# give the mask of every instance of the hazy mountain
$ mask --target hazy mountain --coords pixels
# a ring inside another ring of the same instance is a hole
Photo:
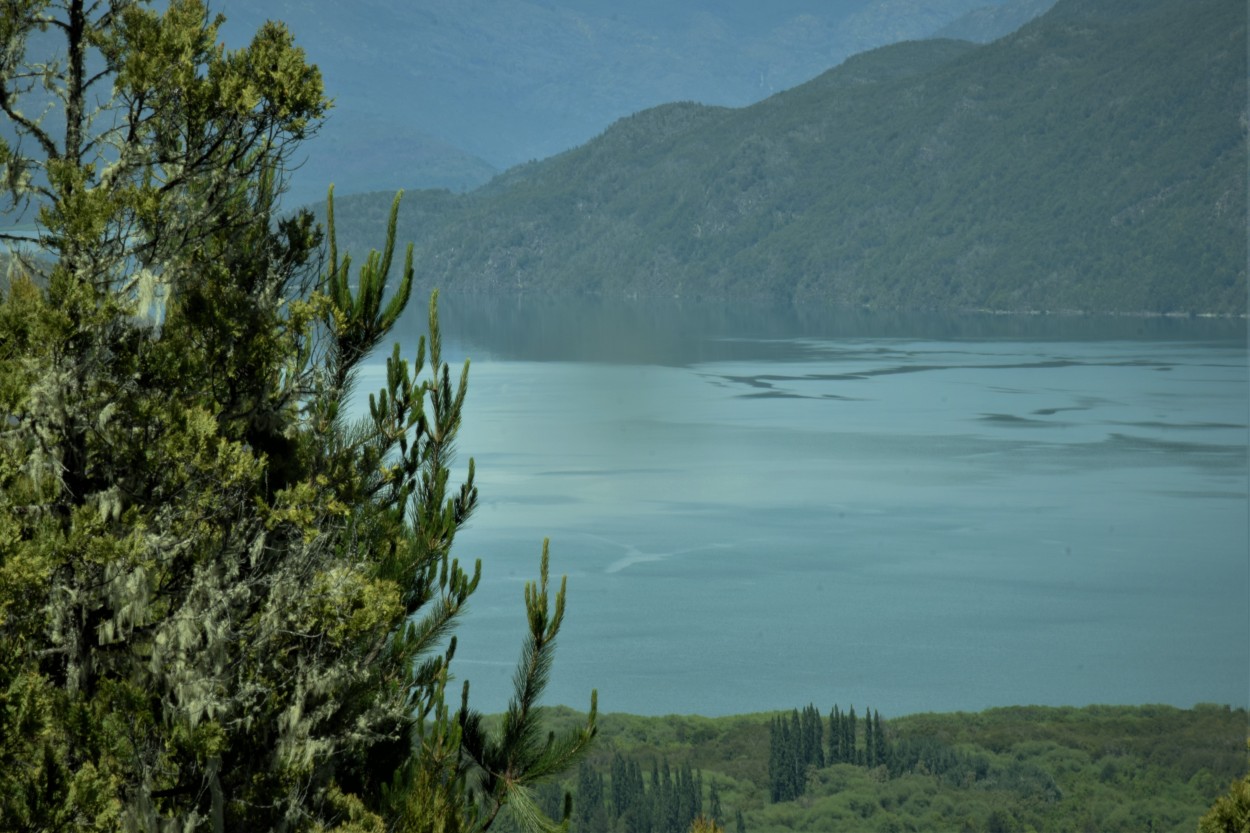
[[[773,295],[892,307],[1244,312],[1246,293],[1246,8],[1223,0],[1062,0],[1051,11],[1007,37],[980,47],[961,41],[911,42],[868,52],[805,84],[741,110],[674,103],[621,120],[590,143],[551,159],[516,168],[471,195],[416,193],[408,202],[400,235],[417,241],[418,273],[446,288],[698,295]],[[341,207],[342,236],[360,246],[379,230],[388,197],[345,201]]]
[[[935,31],[932,37],[960,39],[982,43],[986,43],[1013,32],[1031,20],[1042,14],[1054,5],[1054,0],[1008,0],[1001,5],[988,6],[974,10]]]
[[[294,182],[296,198],[318,199],[331,179],[342,193],[382,187],[473,187],[508,166],[549,156],[589,140],[615,120],[645,108],[680,100],[739,107],[810,79],[854,53],[896,41],[926,37],[970,11],[1005,0],[692,0],[685,2],[578,0],[363,0],[354,4],[322,0],[272,0],[260,3],[220,0],[214,6],[227,14],[226,42],[241,43],[266,17],[283,19],[322,71],[337,107],[320,138],[306,145],[307,163]]]

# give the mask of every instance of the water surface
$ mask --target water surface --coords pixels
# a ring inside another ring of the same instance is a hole
[[[475,457],[482,505],[456,545],[460,559],[483,559],[483,581],[459,632],[457,675],[471,680],[476,707],[495,712],[505,706],[523,629],[522,584],[535,576],[543,536],[552,538],[553,571],[569,575],[568,611],[547,702],[585,707],[595,686],[605,712],[727,714],[807,704],[870,706],[888,714],[1020,704],[1169,703],[1185,707],[1204,700],[1245,706],[1250,699],[1247,444],[1248,385],[1244,322],[896,316],[731,306],[566,304],[444,299],[447,359],[474,358],[460,452]]]

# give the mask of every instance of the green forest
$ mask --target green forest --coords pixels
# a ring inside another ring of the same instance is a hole
[[[1013,707],[974,713],[925,714],[888,718],[869,708],[857,716],[853,706],[807,707],[786,712],[725,717],[602,715],[596,747],[575,773],[541,790],[540,798],[554,808],[564,786],[574,791],[573,831],[681,832],[700,813],[731,832],[768,833],[775,831],[1086,831],[1093,833],[1195,830],[1202,814],[1247,768],[1247,712],[1208,704],[1185,710],[1167,706]],[[579,714],[558,709],[556,723],[574,724]],[[1242,808],[1241,827],[1250,820]]]
[[[983,46],[951,40],[902,43],[856,56],[810,82],[739,110],[676,102],[623,119],[580,148],[508,171],[470,194],[419,192],[402,222],[400,238],[416,240],[415,263],[423,278],[449,291],[806,299],[873,308],[1243,315],[1246,308],[1246,12],[1244,4],[1212,0],[1064,0],[1014,34]],[[380,245],[379,230],[390,195],[360,195],[340,205],[341,232],[357,246]]]

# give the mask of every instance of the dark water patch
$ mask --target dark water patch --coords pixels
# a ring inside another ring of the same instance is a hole
[[[737,376],[725,376],[721,378],[752,384],[767,380],[778,381],[852,381],[884,376],[954,370],[985,370],[990,371],[1007,370],[1054,369],[1073,367],[1150,367],[1154,362],[1133,360],[1120,362],[1080,361],[1068,359],[1050,359],[1032,362],[969,364],[907,364],[843,373],[822,373],[781,376],[775,375]]]
[[[1080,360],[1057,358],[1037,361],[1009,363],[990,363],[920,367],[916,369],[925,370],[964,369],[971,370],[1008,370],[1055,369],[1073,367],[1100,368],[1118,368],[1131,367],[1154,368],[1166,366],[1157,361],[1144,359],[1118,360]],[[867,371],[866,375],[881,375],[908,371],[890,368],[878,371]]]
[[[1103,442],[1108,448],[1137,453],[1148,453],[1158,455],[1175,455],[1190,458],[1201,457],[1204,462],[1230,468],[1246,468],[1246,447],[1242,445],[1232,445],[1165,440],[1118,433],[1113,433]]]
[[[820,381],[860,381],[867,377],[856,374],[815,374],[793,375],[761,374],[749,376],[721,375],[710,375],[706,377],[718,381],[717,384],[745,385],[754,388],[770,390],[776,390],[773,382],[791,382],[789,383]],[[796,394],[791,394],[799,398],[809,398]]]
[[[1078,411],[1089,410],[1091,406],[1083,405],[1081,406],[1073,406],[1049,408],[1038,409],[1031,412],[1033,415],[1042,416],[1052,416],[1059,413],[1070,411]]]
[[[751,387],[767,389],[773,389],[772,381],[781,380],[787,378],[770,375],[766,376],[738,376],[724,375],[719,377],[724,380],[733,383],[746,385]]]
[[[1152,391],[1151,396],[1156,399],[1178,400],[1181,404],[1177,407],[1183,408],[1192,398],[1192,392],[1174,385],[1174,389]],[[1201,384],[1229,386],[1229,379],[1211,379],[1191,378],[1183,380],[1186,385],[1197,385]],[[1237,387],[1244,387],[1240,383]]]
[[[1209,499],[1222,500],[1233,500],[1244,504],[1250,496],[1246,491],[1239,491],[1195,490],[1191,491],[1171,490],[1154,490],[1151,494],[1175,498],[1205,500]]]
[[[873,377],[946,370],[961,368],[965,365],[903,365],[858,372],[850,375],[851,378],[869,378]]]
[[[1111,433],[1102,439],[1088,442],[1051,442],[1033,441],[1005,451],[1027,466],[1034,466],[1040,471],[1066,472],[1078,477],[1093,469],[1146,467],[1181,467],[1203,472],[1210,476],[1243,478],[1247,470],[1247,447],[1242,444],[1203,443],[1160,439],[1120,433]]]
[[[773,388],[773,382],[810,382],[814,381],[825,382],[862,381],[873,376],[920,372],[932,370],[949,369],[950,366],[900,366],[891,368],[858,372],[840,373],[801,374],[793,375],[763,374],[749,376],[721,375],[715,377],[733,383],[746,385],[759,388]]]
[[[993,413],[983,414],[978,418],[982,421],[1000,424],[1027,427],[1065,427],[1071,424],[1066,422],[1032,419],[1011,414]]]
[[[1169,430],[1246,430],[1249,426],[1245,423],[1195,422],[1189,423],[1154,421],[1110,421],[1104,424],[1130,427]]]
[[[799,394],[774,389],[755,393],[741,394],[735,398],[746,399],[809,399],[817,397],[810,397]]]

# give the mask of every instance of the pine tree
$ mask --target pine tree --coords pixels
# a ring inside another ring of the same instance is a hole
[[[701,771],[695,771],[691,777],[691,771],[688,762],[684,766],[687,772],[689,787],[687,806],[687,815],[692,820],[703,816],[703,783]]]
[[[794,709],[791,713],[787,731],[787,759],[789,782],[789,798],[796,798],[805,792],[806,778],[806,767],[802,759],[802,730],[798,710]]]
[[[849,709],[845,719],[844,732],[844,749],[845,759],[847,763],[857,764],[861,763],[857,743],[857,718],[853,704]]]
[[[593,736],[594,697],[588,728],[565,738],[543,738],[538,706],[564,610],[564,586],[551,597],[545,544],[538,581],[526,587],[527,636],[502,737],[488,737],[462,691],[458,710],[446,701],[455,625],[480,576],[451,556],[455,535],[477,506],[471,460],[464,484],[451,483],[452,453],[466,394],[467,364],[453,385],[432,300],[429,333],[410,362],[396,348],[365,416],[350,415],[358,368],[394,327],[411,294],[411,254],[393,282],[395,204],[384,251],[367,256],[356,271],[335,249],[332,222],[325,271],[315,269],[322,237],[307,211],[282,218],[277,209],[289,158],[326,112],[320,77],[280,24],[265,24],[248,47],[231,52],[218,45],[218,26],[197,0],[172,0],[160,14],[138,1],[26,0],[0,8],[0,105],[19,141],[0,144],[0,175],[12,212],[37,211],[43,258],[25,263],[0,299],[0,643],[0,818],[13,827],[37,829],[331,829],[456,830],[488,826],[505,802],[542,827],[530,787],[573,761]],[[56,35],[64,46],[60,56],[38,54]],[[33,117],[51,103],[55,117]]]
[[[651,797],[646,792],[644,779],[641,766],[637,761],[631,761],[629,770],[632,800],[630,809],[625,819],[626,823],[626,833],[649,833],[653,830],[652,823],[652,812],[650,802]]]
[[[816,766],[823,768],[828,762],[825,755],[824,732],[824,724],[819,712],[814,705],[810,706],[811,712],[813,742],[816,756],[815,761]]]
[[[873,711],[873,720],[874,730],[873,735],[876,746],[875,757],[878,765],[888,764],[890,757],[889,748],[887,744],[887,740],[883,731],[879,712]]]
[[[808,766],[814,765],[805,759],[805,743],[811,739],[797,708],[788,716],[777,716],[770,721],[769,764],[768,762],[770,800],[774,802],[793,800],[806,792]],[[806,747],[806,754],[812,754],[812,750]]]
[[[820,768],[825,766],[824,744],[823,737],[823,722],[814,705],[809,704],[803,711],[801,717],[802,739],[802,758],[803,764]]]
[[[777,718],[770,718],[769,729],[769,758],[768,762],[769,792],[770,801],[774,803],[781,801],[784,792],[783,781],[783,759],[781,743],[781,734]]]
[[[651,814],[645,789],[645,785],[640,764],[636,761],[631,762],[629,775],[630,779],[632,802],[629,816],[626,821],[634,820],[634,830],[643,833],[651,830],[650,821]]]
[[[656,833],[665,833],[666,829],[665,810],[663,799],[658,761],[653,760],[650,779],[650,787],[647,804],[649,813],[647,825],[650,830]]]
[[[877,747],[875,743],[873,733],[872,710],[868,709],[865,714],[864,725],[865,738],[863,755],[865,766],[870,768],[876,765],[876,755]]]
[[[794,773],[796,765],[796,753],[789,723],[783,716],[774,717],[770,724],[770,755],[769,764],[770,798],[773,803],[790,800],[796,797]]]
[[[660,793],[658,799],[661,815],[657,828],[662,833],[679,833],[683,828],[680,818],[681,812],[679,799],[668,760],[664,759],[661,771]]]
[[[629,793],[630,784],[628,764],[619,751],[614,751],[610,767],[610,798],[613,816],[618,818],[626,814],[632,802]]]
[[[683,764],[676,771],[675,787],[674,792],[675,817],[674,830],[679,831],[687,830],[697,814],[693,810],[693,777],[687,764]]]
[[[582,831],[601,830],[605,828],[606,816],[604,805],[604,787],[602,775],[598,773],[584,760],[579,766],[578,770],[576,796],[573,802],[574,810],[573,816],[575,829]]]
[[[831,711],[829,719],[829,763],[840,763],[845,762],[844,746],[843,717],[838,706],[835,704]]]

